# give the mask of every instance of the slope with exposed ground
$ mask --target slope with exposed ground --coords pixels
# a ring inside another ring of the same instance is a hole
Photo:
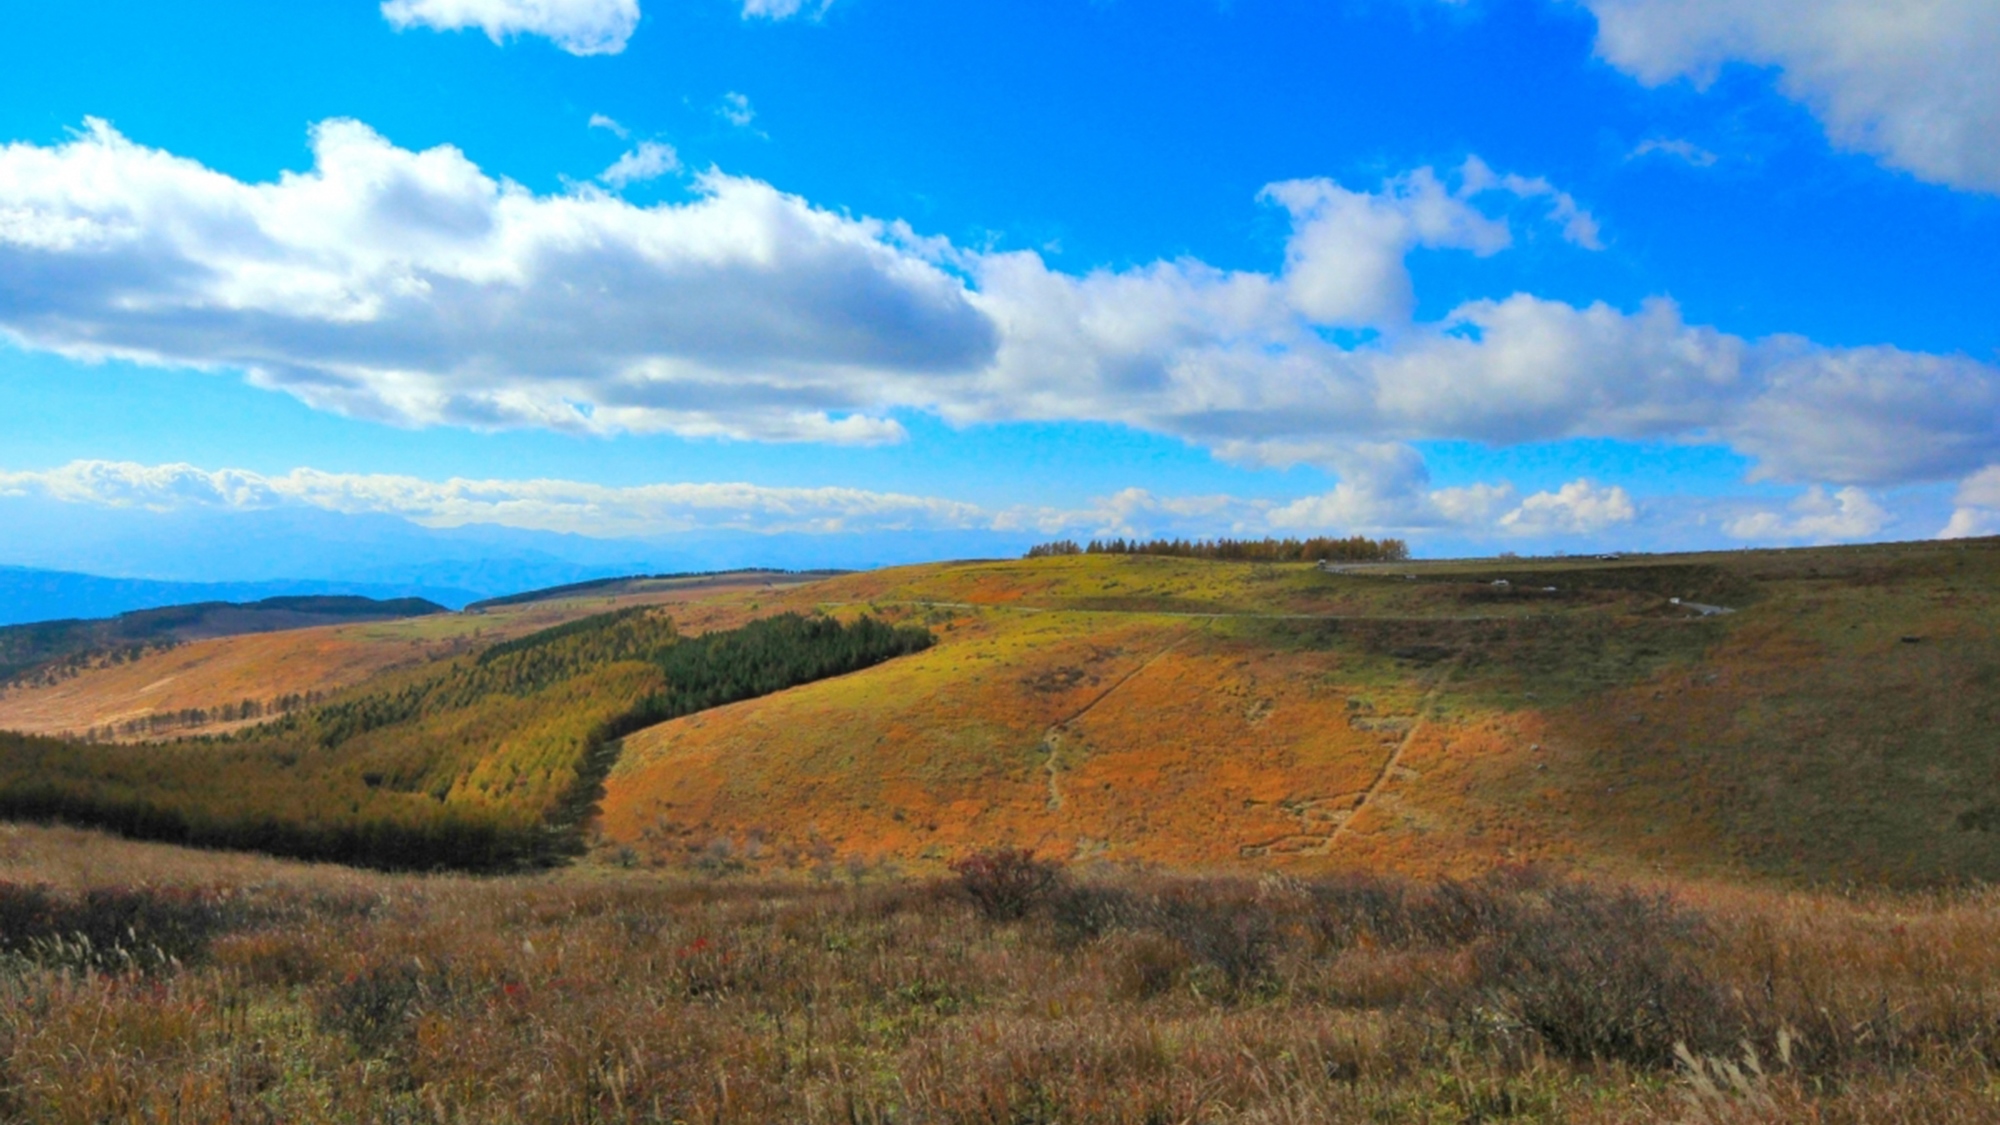
[[[1928,882],[2000,877],[2000,644],[2000,543],[1976,542],[1611,560],[1494,560],[1343,569],[1100,557],[908,568],[825,582],[793,596],[932,621],[940,646],[908,661],[636,733],[608,782],[602,826],[607,844],[667,864],[720,855],[772,863],[848,854],[923,863],[1002,841],[1062,856],[1189,866],[1379,864],[1420,871],[1462,871],[1531,858],[1781,879]]]

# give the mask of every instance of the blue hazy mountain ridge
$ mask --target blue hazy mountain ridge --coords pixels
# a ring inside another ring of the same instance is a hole
[[[407,598],[422,598],[452,608],[475,599],[470,591],[405,584],[372,584],[310,580],[202,583],[112,577],[0,565],[0,626],[62,620],[107,618],[134,611],[202,603],[250,603],[276,597],[350,595],[386,601]]]
[[[434,529],[389,515],[280,509],[258,512],[154,511],[143,508],[88,508],[25,497],[0,497],[0,567],[27,568],[128,585],[88,593],[85,586],[21,582],[0,588],[0,623],[115,614],[124,610],[204,600],[241,600],[295,593],[349,593],[374,597],[421,596],[456,609],[472,601],[606,577],[764,567],[789,570],[858,569],[943,558],[1016,556],[1034,541],[1032,536],[985,531],[893,531],[840,535],[717,530],[635,539],[616,539],[484,525]],[[226,595],[210,589],[140,592],[140,583],[233,587]]]
[[[134,610],[107,617],[59,619],[0,626],[0,682],[50,673],[60,676],[102,659],[129,659],[147,649],[218,637],[424,616],[449,612],[436,602],[417,597],[379,599],[348,595],[273,596],[253,601],[205,601]]]

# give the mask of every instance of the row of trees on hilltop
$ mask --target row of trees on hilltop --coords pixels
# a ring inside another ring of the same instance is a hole
[[[637,609],[584,619],[428,668],[393,672],[329,702],[235,734],[182,740],[165,755],[149,744],[108,745],[0,734],[0,815],[58,819],[189,845],[238,848],[387,868],[504,870],[555,862],[580,850],[582,833],[624,735],[655,722],[863,668],[931,645],[930,632],[864,618],[851,622],[789,614],[698,637],[682,637],[664,615]]]
[[[1353,562],[1404,561],[1410,556],[1406,541],[1394,538],[1372,539],[1357,535],[1343,538],[1326,537],[1242,540],[1224,538],[1211,540],[1167,539],[1144,540],[1117,538],[1105,540],[1092,539],[1085,545],[1066,539],[1033,546],[1025,555],[1029,558],[1103,554],[1116,555],[1144,555],[1232,561],[1283,562],[1318,561]]]

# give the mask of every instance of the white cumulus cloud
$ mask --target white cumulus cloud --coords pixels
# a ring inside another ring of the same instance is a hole
[[[1685,78],[1705,85],[1723,65],[1734,61],[1779,69],[1779,89],[1818,116],[1835,145],[1873,155],[1928,182],[1987,192],[2000,191],[2000,32],[2000,5],[1990,0],[1580,0],[1599,20],[1598,54],[1649,85]]]
[[[1286,255],[1285,292],[1298,312],[1320,325],[1365,327],[1395,324],[1407,319],[1416,299],[1404,260],[1414,248],[1458,249],[1489,257],[1512,243],[1510,225],[1473,205],[1475,197],[1501,191],[1522,199],[1549,198],[1549,218],[1561,227],[1566,238],[1586,248],[1600,248],[1597,223],[1570,195],[1553,187],[1546,179],[1498,173],[1474,155],[1460,168],[1455,190],[1429,167],[1388,179],[1377,192],[1355,192],[1325,178],[1279,182],[1265,188],[1262,197],[1285,208],[1294,223]]]
[[[2000,535],[2000,465],[1989,465],[1963,480],[1958,487],[1954,509],[1945,527],[1938,534],[1939,538],[1965,538],[1979,536]]]
[[[1427,467],[1417,451],[1404,444],[1360,443],[1333,453],[1340,465],[1340,482],[1327,493],[1303,497],[1273,509],[1268,518],[1272,527],[1310,535],[1314,529],[1340,528],[1373,533],[1403,534],[1444,529],[1472,529],[1490,526],[1516,495],[1511,485],[1476,485],[1468,488],[1432,489]]]
[[[1632,523],[1637,517],[1637,509],[1626,490],[1617,486],[1598,486],[1585,478],[1564,485],[1556,491],[1539,492],[1525,498],[1520,505],[1501,518],[1500,525],[1514,534],[1541,536],[1562,535],[1581,536],[1594,535],[1619,525]]]
[[[380,6],[383,16],[399,29],[422,26],[438,30],[481,29],[497,44],[516,34],[545,37],[566,52],[581,56],[621,53],[637,26],[641,15],[638,0],[387,0]]]
[[[888,243],[886,225],[832,214],[759,182],[712,173],[697,178],[694,202],[641,209],[599,192],[543,197],[487,175],[449,146],[414,153],[395,147],[361,123],[331,120],[313,131],[314,168],[266,183],[245,183],[127,140],[100,121],[66,145],[0,147],[0,329],[22,342],[71,354],[248,370],[253,380],[325,409],[408,425],[539,426],[581,431],[656,430],[765,439],[867,442],[897,439],[901,428],[873,411],[931,397],[926,387],[964,377],[991,359],[994,330],[954,276]]]
[[[1718,441],[1749,455],[1771,479],[1863,487],[1960,478],[2000,460],[2000,369],[1979,359],[1878,347],[1832,348],[1789,336],[1750,340],[1686,322],[1672,300],[1578,306],[1525,293],[1467,301],[1435,322],[1416,322],[1405,256],[1419,245],[1495,254],[1510,244],[1520,208],[1582,240],[1581,208],[1553,186],[1470,162],[1448,177],[1421,168],[1364,191],[1317,179],[1273,184],[1265,193],[1294,223],[1282,265],[1272,271],[1224,270],[1190,258],[1070,274],[1031,251],[966,250],[893,221],[838,214],[759,181],[712,171],[693,176],[691,201],[642,207],[589,186],[546,197],[483,171],[455,149],[403,150],[358,122],[331,120],[313,130],[311,168],[251,184],[129,140],[99,121],[65,144],[0,146],[0,335],[63,354],[238,371],[320,408],[407,426],[524,427],[858,443],[899,440],[898,411],[928,411],[953,422],[1107,421],[1180,438],[1246,464],[1316,463],[1343,473],[1374,448],[1437,438],[1507,444],[1584,437]],[[637,147],[617,183],[669,164],[668,152]],[[1363,329],[1343,343],[1329,328]],[[1376,502],[1352,489],[1342,504]]]
[[[1510,483],[1485,483],[1434,489],[1420,454],[1406,445],[1356,445],[1342,454],[1342,479],[1332,491],[1272,508],[1267,521],[1274,528],[1303,532],[1335,527],[1379,534],[1417,534],[1446,531],[1477,536],[1494,534],[1545,539],[1595,535],[1637,519],[1637,509],[1624,489],[1580,480],[1522,498]]]
[[[1804,493],[1783,512],[1764,510],[1738,516],[1724,524],[1725,532],[1735,538],[1758,541],[1798,541],[1825,543],[1865,539],[1876,535],[1891,523],[1891,514],[1860,488],[1851,486],[1832,491],[1815,486]]]

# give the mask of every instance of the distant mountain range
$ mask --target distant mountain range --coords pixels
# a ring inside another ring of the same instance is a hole
[[[277,596],[249,602],[211,600],[129,611],[108,617],[48,620],[0,627],[0,682],[33,673],[71,674],[111,654],[111,659],[134,659],[149,649],[203,639],[338,624],[400,619],[448,612],[444,606],[420,597],[381,599],[342,595]]]
[[[205,601],[247,601],[286,595],[349,594],[379,598],[422,597],[456,609],[474,601],[616,576],[714,571],[759,567],[793,570],[864,569],[909,562],[1018,555],[1036,540],[1032,533],[910,530],[856,534],[756,533],[740,531],[698,531],[645,539],[609,539],[481,525],[430,529],[393,516],[292,508],[244,512],[198,509],[157,512],[139,508],[103,508],[31,498],[0,497],[0,625],[52,619],[105,617],[135,609]]]
[[[421,598],[451,609],[477,599],[484,592],[406,584],[375,584],[323,581],[282,581],[219,583],[194,583],[106,577],[58,571],[0,566],[0,626],[59,620],[108,618],[134,611],[199,603],[246,603],[284,597],[348,595],[384,600]]]

